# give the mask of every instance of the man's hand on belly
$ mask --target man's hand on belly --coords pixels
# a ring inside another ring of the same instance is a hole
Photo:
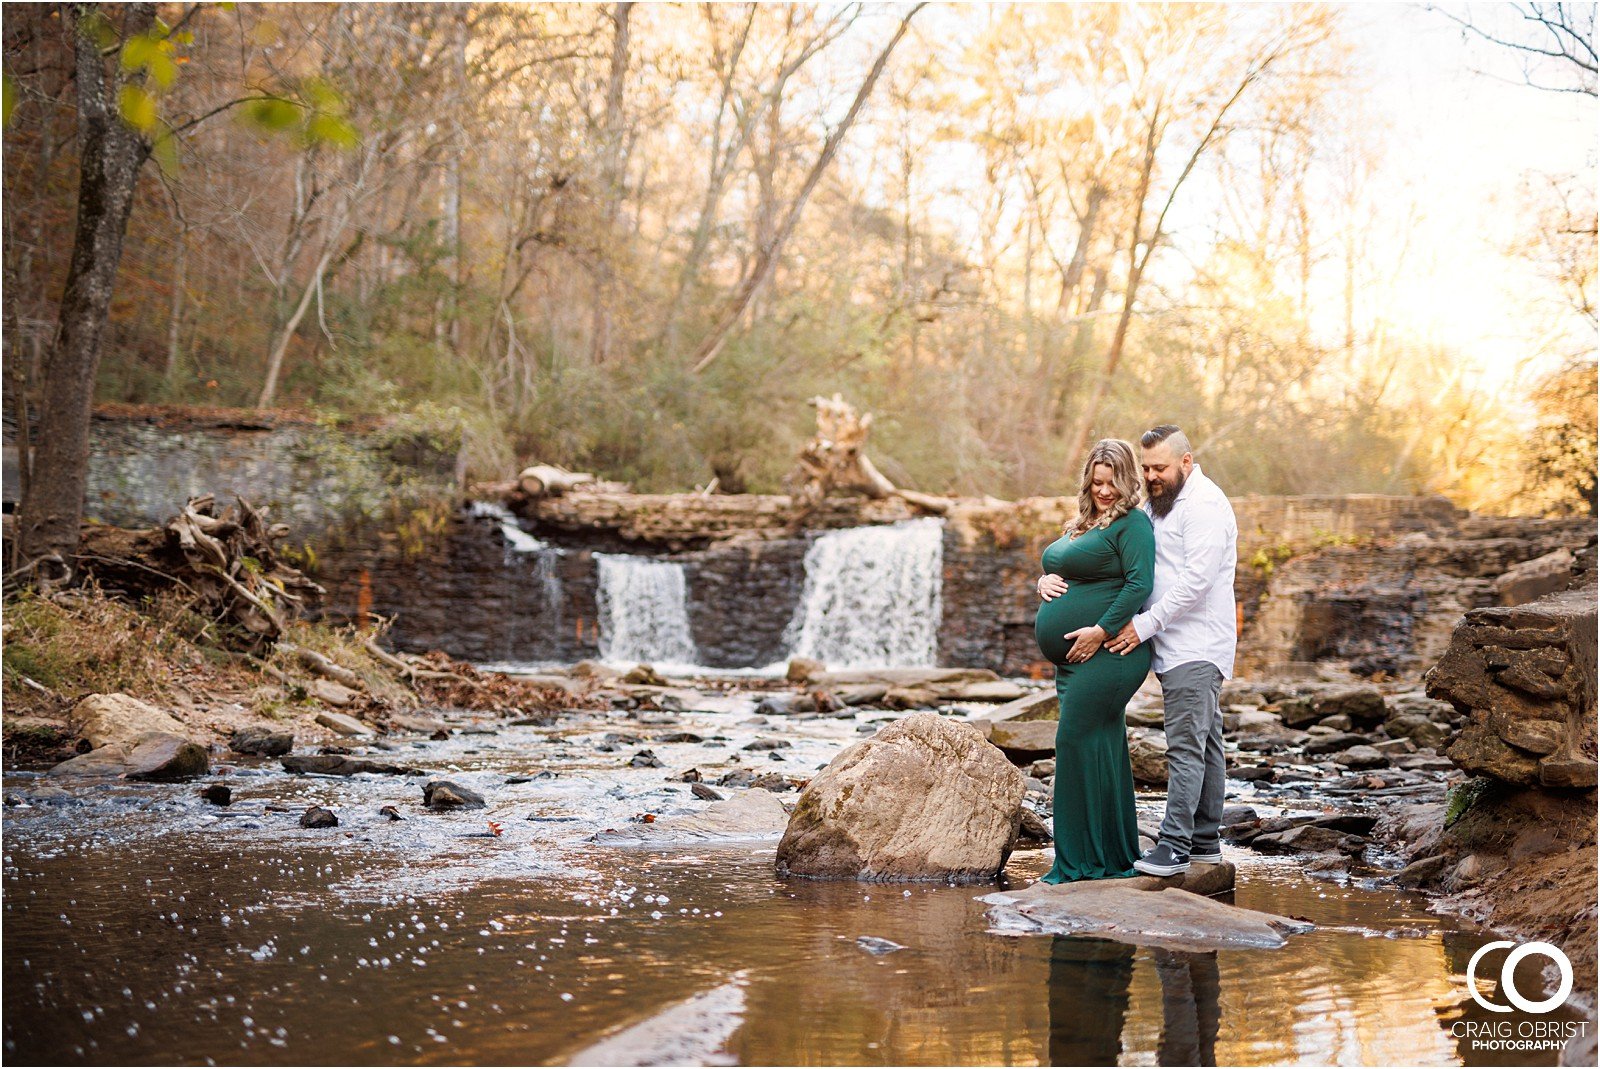
[[[1120,655],[1125,656],[1140,644],[1140,639],[1131,621],[1104,645],[1107,649]]]

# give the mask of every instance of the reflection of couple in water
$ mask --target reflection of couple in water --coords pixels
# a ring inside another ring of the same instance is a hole
[[[1195,862],[1220,863],[1220,826],[1225,787],[1220,700],[1221,684],[1233,671],[1236,635],[1233,583],[1237,537],[1235,516],[1225,493],[1202,472],[1181,429],[1165,424],[1143,434],[1138,462],[1131,443],[1109,438],[1095,444],[1083,465],[1078,514],[1043,554],[1035,638],[1054,667],[1059,707],[1053,798],[1055,861],[1041,881],[1053,884],[1079,880],[1183,873]],[[1162,685],[1168,770],[1167,807],[1156,845],[1141,857],[1125,719],[1126,706],[1152,668]]]
[[[1049,1064],[1057,1066],[1110,1066],[1119,1064],[1137,948],[1112,942],[1057,936],[1052,941],[1049,989]],[[1215,1045],[1219,1022],[1219,978],[1216,952],[1182,952],[1156,949],[1152,952],[1162,992],[1162,1027],[1156,1051],[1159,1066],[1216,1066]]]

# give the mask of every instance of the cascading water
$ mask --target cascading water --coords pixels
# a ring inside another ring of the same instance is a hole
[[[943,521],[934,517],[891,524],[832,531],[817,538],[806,552],[804,590],[785,637],[792,655],[820,660],[832,668],[867,668],[934,665],[937,648],[937,633],[941,617],[942,543]]]
[[[649,662],[655,664],[694,665],[698,656],[689,625],[683,564],[632,555],[595,553],[598,572],[599,643],[602,660],[617,662]]]
[[[531,558],[533,579],[541,594],[549,631],[558,632],[562,629],[562,610],[563,602],[558,561],[564,551],[559,547],[550,545],[522,529],[514,515],[503,506],[493,502],[474,501],[469,503],[469,514],[496,520],[505,545],[505,563],[509,567],[522,558]]]

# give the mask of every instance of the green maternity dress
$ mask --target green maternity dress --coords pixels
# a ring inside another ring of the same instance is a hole
[[[1074,538],[1063,536],[1043,551],[1044,571],[1062,576],[1069,584],[1065,594],[1041,603],[1036,618],[1036,637],[1043,654],[1054,663],[1059,706],[1054,785],[1054,864],[1042,881],[1053,884],[1076,880],[1136,876],[1132,863],[1141,856],[1136,821],[1133,783],[1125,723],[1125,706],[1147,677],[1153,660],[1150,643],[1143,643],[1125,656],[1102,648],[1086,661],[1071,665],[1065,660],[1072,643],[1064,634],[1097,623],[1112,637],[1137,613],[1152,590],[1155,553],[1154,529],[1147,514],[1137,508],[1102,528],[1093,529]]]

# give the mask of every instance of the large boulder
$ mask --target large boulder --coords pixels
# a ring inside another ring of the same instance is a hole
[[[975,880],[992,878],[1003,867],[1019,829],[1025,786],[1023,774],[969,725],[928,713],[916,713],[887,725],[874,736],[846,748],[805,786],[776,853],[778,874],[821,878],[874,880]]]
[[[995,892],[977,899],[990,905],[988,920],[1000,930],[1106,938],[1136,945],[1152,945],[1191,952],[1235,948],[1276,948],[1285,945],[1285,935],[1308,931],[1315,927],[1308,922],[1242,908],[1175,887],[1147,890],[1126,886],[1131,881],[1111,879],[1077,881],[1054,885],[1036,883],[1018,891]]]
[[[187,731],[185,725],[166,713],[145,702],[124,693],[91,694],[81,700],[73,710],[71,720],[79,726],[79,733],[95,749],[114,743],[133,744],[139,737],[151,732],[162,732],[183,737]]]

